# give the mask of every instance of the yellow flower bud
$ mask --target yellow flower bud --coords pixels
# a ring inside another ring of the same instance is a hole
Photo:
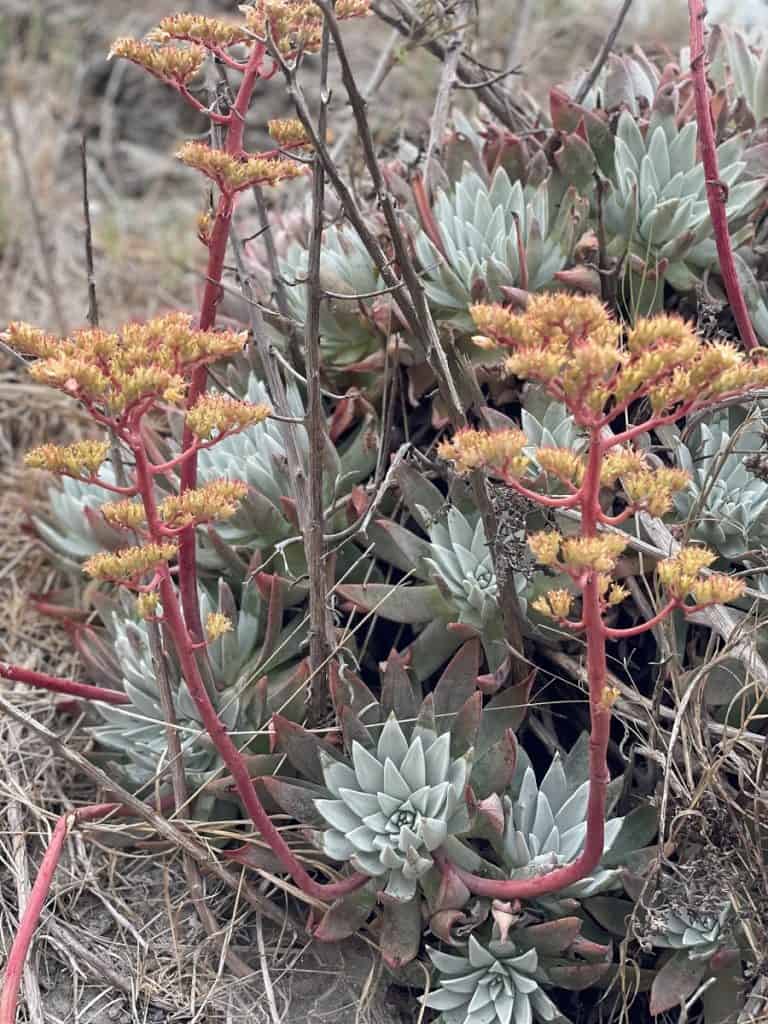
[[[127,582],[135,579],[154,569],[161,563],[174,559],[178,551],[177,545],[170,543],[150,543],[143,546],[129,547],[113,552],[103,552],[93,556],[84,563],[83,568],[85,573],[95,579]]]
[[[205,625],[205,629],[208,640],[212,642],[229,632],[233,631],[233,625],[231,620],[225,614],[218,612],[212,612],[207,615]]]
[[[509,429],[490,432],[464,429],[456,432],[451,440],[443,442],[438,446],[437,453],[439,457],[447,461],[453,462],[456,472],[463,475],[476,469],[485,468],[504,476],[517,477],[522,476],[530,462],[522,453],[527,440],[523,432],[517,429]]]
[[[157,510],[161,518],[169,527],[178,528],[200,523],[226,519],[236,514],[241,502],[249,490],[246,483],[235,480],[215,480],[196,489],[191,489],[164,499]]]
[[[224,192],[233,193],[255,185],[272,185],[284,180],[297,177],[305,173],[303,167],[289,159],[276,157],[249,156],[245,159],[239,159],[222,150],[212,148],[205,143],[189,141],[175,154],[182,163],[198,170],[216,182]]]
[[[537,562],[546,566],[557,566],[561,544],[563,540],[562,535],[556,531],[539,531],[529,535],[526,541]]]
[[[25,465],[31,468],[43,469],[53,472],[78,477],[94,477],[107,457],[109,450],[109,441],[86,440],[65,446],[46,444],[29,451],[24,458]]]
[[[147,620],[157,616],[160,610],[160,602],[157,593],[153,592],[148,592],[137,595],[135,604],[137,615],[142,619]]]
[[[217,435],[239,431],[262,422],[270,416],[272,410],[263,403],[256,404],[237,400],[226,396],[207,394],[201,397],[187,413],[185,421],[188,428],[194,435],[202,440],[207,440]]]
[[[537,462],[545,472],[571,483],[578,485],[582,481],[585,469],[583,458],[570,449],[550,447],[541,447],[536,449],[535,456]]]
[[[133,528],[143,525],[146,520],[144,507],[141,502],[129,500],[107,503],[101,506],[101,512],[105,519],[111,525],[127,528]]]
[[[575,574],[585,571],[594,571],[600,573],[610,572],[614,568],[616,560],[626,546],[626,540],[617,534],[606,534],[596,537],[584,537],[566,538],[562,544],[562,557],[564,565]]]
[[[108,55],[108,59],[115,57],[123,58],[141,66],[157,77],[184,84],[190,81],[199,71],[205,58],[205,50],[196,44],[185,48],[173,46],[160,46],[130,38],[119,38],[113,43]]]
[[[270,137],[281,147],[300,145],[307,146],[311,145],[303,124],[298,118],[284,118],[268,120],[267,127]]]

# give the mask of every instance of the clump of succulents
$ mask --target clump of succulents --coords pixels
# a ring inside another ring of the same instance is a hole
[[[647,930],[646,940],[654,946],[682,951],[691,959],[708,959],[725,945],[732,941],[728,925],[732,918],[732,908],[730,902],[724,902],[719,910],[715,912],[688,907],[678,907],[673,910],[668,909],[659,914],[651,912]]]
[[[678,463],[691,474],[687,488],[676,495],[675,502],[678,515],[688,523],[690,536],[711,546],[726,558],[739,559],[744,553],[766,543],[765,515],[768,508],[768,483],[751,473],[745,464],[746,458],[762,449],[764,425],[761,417],[756,415],[741,421],[726,410],[696,426],[691,442],[673,445]]]
[[[468,163],[461,177],[450,191],[441,190],[434,204],[433,214],[443,252],[424,230],[415,240],[416,252],[423,270],[426,293],[437,317],[466,331],[473,328],[468,309],[473,302],[503,300],[505,286],[534,291],[553,285],[557,272],[563,269],[571,258],[587,212],[587,203],[579,197],[575,189],[569,189],[555,210],[546,178],[535,185],[524,185],[518,180],[512,181],[503,167],[499,167],[488,183]]]
[[[45,545],[59,557],[68,561],[81,562],[102,550],[119,547],[124,543],[124,533],[110,526],[99,512],[99,508],[112,498],[104,489],[96,485],[70,477],[64,477],[57,480],[48,490],[49,508],[45,515],[34,516],[32,520],[35,531]],[[110,465],[106,464],[100,471],[100,476],[112,485],[116,482]]]
[[[305,627],[290,622],[274,635],[270,635],[268,602],[253,579],[242,585],[239,602],[225,581],[220,581],[216,595],[201,587],[200,602],[203,621],[206,625],[207,652],[213,674],[212,691],[219,716],[247,752],[262,755],[257,763],[261,771],[276,768],[278,758],[270,757],[267,730],[268,715],[274,710],[294,719],[303,713],[304,676],[300,662],[307,640]],[[104,630],[85,629],[78,632],[78,650],[94,676],[131,697],[126,705],[95,704],[101,722],[89,729],[100,748],[110,752],[111,764],[132,786],[140,787],[155,777],[167,757],[167,732],[147,623],[133,614],[124,600],[100,603]],[[221,764],[172,654],[166,648],[166,660],[187,778],[195,785],[202,785]],[[212,626],[224,615],[232,628],[221,633]],[[261,586],[281,587],[279,580],[261,580]],[[273,617],[282,601],[279,594],[272,599]]]
[[[644,133],[630,112],[622,112],[617,124],[614,155],[615,169],[604,208],[604,221],[610,255],[627,261],[628,273],[624,278],[625,298],[632,311],[644,314],[662,308],[665,281],[679,292],[692,292],[701,280],[702,274],[716,263],[716,252],[706,195],[703,167],[696,153],[696,125],[693,120],[678,128],[673,101],[667,110],[663,105],[655,110]],[[764,191],[765,181],[746,178],[745,137],[736,135],[721,143],[717,151],[720,177],[729,189],[726,210],[731,233],[738,239],[751,231],[749,224],[741,237],[738,233]]]

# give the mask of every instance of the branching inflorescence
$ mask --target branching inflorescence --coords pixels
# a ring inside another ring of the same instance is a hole
[[[718,574],[702,575],[716,556],[703,547],[688,547],[657,565],[657,576],[668,597],[660,611],[645,623],[626,628],[610,628],[605,621],[606,609],[619,605],[628,594],[611,576],[627,541],[615,528],[639,510],[660,517],[672,507],[674,494],[686,486],[687,475],[674,467],[653,467],[633,443],[639,437],[718,401],[766,386],[768,364],[745,356],[729,343],[704,341],[681,319],[664,315],[640,321],[625,333],[597,299],[561,294],[532,296],[526,312],[518,315],[499,305],[476,305],[472,310],[480,347],[507,350],[505,369],[509,375],[538,382],[556,399],[562,402],[589,440],[583,454],[560,448],[536,449],[537,475],[525,453],[526,435],[515,429],[496,431],[462,430],[440,446],[439,454],[463,474],[482,468],[540,506],[553,510],[572,510],[580,514],[577,534],[565,536],[553,529],[530,534],[528,544],[539,563],[571,580],[573,588],[555,587],[536,601],[535,609],[586,640],[590,712],[590,787],[585,845],[573,862],[531,879],[498,882],[455,869],[471,892],[501,899],[530,898],[562,889],[593,872],[603,854],[606,793],[609,778],[606,756],[614,691],[607,683],[606,642],[635,637],[653,628],[678,607],[686,614],[739,597],[745,588],[741,580]],[[619,487],[624,507],[614,515],[603,508],[600,489]],[[563,495],[540,494],[536,489],[540,471],[561,484]],[[630,422],[630,411],[641,419]]]

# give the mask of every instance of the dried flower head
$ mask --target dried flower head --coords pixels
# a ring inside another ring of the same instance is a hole
[[[161,518],[170,528],[180,528],[195,524],[226,519],[236,514],[240,504],[249,489],[243,481],[229,480],[215,480],[199,488],[186,490],[179,495],[172,495],[163,500],[158,509]]]
[[[135,605],[137,614],[139,618],[147,620],[157,616],[160,610],[160,605],[159,596],[153,591],[137,594]]]
[[[213,437],[236,432],[257,424],[271,416],[271,407],[261,403],[255,404],[220,395],[206,394],[201,397],[187,413],[185,421],[187,428],[197,437],[202,440],[208,440]]]
[[[165,42],[171,38],[196,43],[213,50],[225,48],[249,41],[250,35],[241,25],[216,18],[192,13],[182,13],[165,17],[160,22],[157,28],[148,33],[147,40],[155,42]]]
[[[244,14],[248,28],[257,36],[264,39],[270,36],[282,54],[287,55],[300,51],[313,52],[320,48],[322,38],[323,12],[310,0],[256,0],[240,9]],[[370,9],[370,0],[337,0],[333,10],[338,20],[367,15]]]
[[[626,547],[626,540],[618,534],[605,534],[595,537],[572,537],[564,539],[562,543],[562,561],[565,568],[575,576],[587,571],[606,573],[611,572],[615,566],[616,560]]]
[[[555,476],[565,482],[576,485],[580,484],[583,478],[585,469],[583,458],[568,448],[546,447],[536,448],[535,458],[540,467],[547,473]]]
[[[22,322],[14,321],[9,323],[7,331],[2,334],[3,341],[10,347],[18,352],[47,358],[56,355],[60,341],[58,337],[43,330]]]
[[[454,464],[455,471],[462,475],[477,469],[484,468],[501,476],[517,478],[523,475],[529,463],[528,458],[522,453],[527,441],[524,433],[516,428],[491,432],[464,429],[456,432],[452,439],[439,445],[437,451],[439,457]]]
[[[533,608],[547,617],[557,620],[567,619],[573,604],[573,595],[567,589],[554,589],[536,599],[532,604]]]
[[[547,566],[557,566],[561,546],[563,539],[561,534],[556,531],[544,530],[530,534],[527,539],[527,543],[537,562]]]
[[[210,612],[206,618],[205,625],[205,632],[210,643],[233,630],[233,624],[230,618],[219,612]]]
[[[51,443],[40,446],[26,453],[24,460],[25,465],[31,468],[43,469],[64,475],[90,478],[95,476],[107,457],[109,450],[109,441],[86,440],[65,446],[59,446]]]
[[[202,46],[192,45],[186,47],[172,46],[161,46],[127,37],[115,39],[107,58],[117,57],[126,59],[142,67],[162,80],[185,85],[198,73],[205,59],[205,51]]]
[[[268,121],[267,126],[270,137],[281,147],[296,146],[310,146],[311,144],[303,124],[298,118],[281,118]]]
[[[111,525],[126,528],[133,528],[141,526],[146,522],[145,510],[142,502],[129,500],[105,503],[100,510],[107,522]]]
[[[95,579],[127,582],[137,579],[155,568],[161,563],[174,559],[179,548],[173,543],[150,543],[143,546],[128,547],[114,552],[103,552],[93,556],[84,563],[83,568],[85,573]]]
[[[198,170],[216,182],[223,192],[231,194],[256,185],[273,185],[280,181],[297,177],[304,173],[304,168],[289,159],[269,156],[251,155],[244,159],[239,159],[222,150],[212,148],[205,143],[189,141],[175,154],[182,163]]]

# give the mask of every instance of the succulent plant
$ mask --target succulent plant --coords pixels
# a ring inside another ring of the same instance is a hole
[[[718,86],[727,88],[735,100],[742,100],[755,124],[759,125],[768,115],[768,90],[766,84],[768,73],[768,48],[759,48],[751,45],[747,36],[742,32],[727,25],[717,25],[713,31],[713,38],[710,42],[709,48],[713,55],[710,65],[709,73]]]
[[[49,509],[44,516],[33,516],[32,520],[37,536],[58,556],[69,561],[81,562],[102,550],[120,547],[125,544],[125,534],[107,524],[99,512],[101,505],[113,499],[111,495],[99,486],[69,477],[61,477],[48,489]],[[114,475],[108,463],[100,469],[100,475],[107,483],[115,483]]]
[[[690,525],[690,536],[709,545],[728,558],[737,559],[750,549],[765,543],[766,537],[765,513],[768,508],[768,483],[754,475],[745,467],[745,456],[761,451],[764,425],[761,416],[754,416],[739,424],[736,418],[725,411],[696,426],[693,442],[688,446],[680,442],[673,447],[678,463],[689,472],[691,478],[687,489],[678,493],[675,499],[677,511]]]
[[[324,232],[320,274],[323,288],[335,295],[322,303],[320,314],[321,348],[324,364],[333,371],[375,369],[377,358],[382,366],[385,335],[377,328],[374,316],[375,303],[373,298],[357,301],[356,295],[370,296],[382,290],[383,283],[376,267],[356,233],[348,228],[331,226]],[[289,246],[280,262],[280,271],[287,284],[287,294],[291,315],[302,325],[306,317],[306,288],[303,282],[306,276],[309,255],[308,249],[297,241]],[[352,296],[348,300],[336,296]]]
[[[503,642],[503,620],[498,601],[499,589],[481,517],[466,504],[466,513],[456,504],[447,503],[438,489],[411,466],[402,465],[397,468],[396,477],[405,502],[415,521],[426,536],[422,536],[392,520],[377,519],[368,527],[367,538],[377,559],[408,575],[409,579],[399,583],[344,584],[338,588],[339,595],[361,610],[374,610],[384,618],[417,626],[429,623],[429,642],[419,646],[419,658],[414,657],[414,669],[421,680],[434,671],[460,644],[463,633],[446,631],[447,624],[457,623],[481,637],[490,669],[496,670],[507,654]],[[526,575],[520,571],[515,577],[518,593],[522,598],[528,582]]]
[[[536,948],[522,949],[513,942],[492,941],[486,948],[470,934],[466,957],[443,953],[433,949],[428,950],[430,958],[440,973],[440,987],[423,999],[424,1006],[440,1011],[443,1024],[527,1024],[534,1019],[548,1022],[564,1020],[556,1006],[540,987],[543,979]]]
[[[428,947],[429,956],[438,972],[439,986],[422,999],[424,1005],[440,1012],[440,1024],[529,1024],[533,1021],[569,1023],[543,988],[554,986],[579,991],[599,981],[609,968],[609,947],[583,941],[580,934],[582,923],[578,918],[570,917],[525,927],[509,927],[516,916],[509,905],[505,908],[494,905],[494,925],[490,941],[484,943],[470,933],[465,952],[448,954]]]
[[[206,591],[200,592],[204,621],[214,611],[229,617],[234,629],[211,641],[208,648],[215,679],[213,693],[219,716],[250,753],[268,755],[267,718],[274,709],[293,719],[303,712],[303,677],[299,660],[306,643],[306,631],[288,625],[279,636],[270,638],[267,627],[268,604],[254,580],[244,583],[239,606],[226,582],[220,581],[217,601]],[[93,705],[103,721],[89,730],[101,748],[120,755],[115,767],[133,786],[141,786],[157,774],[167,754],[166,728],[146,623],[134,617],[124,602],[101,604],[104,631],[87,630],[79,632],[77,645],[82,658],[99,680],[125,692],[131,699],[130,705]],[[202,784],[219,765],[219,759],[172,655],[167,662],[187,775],[194,785]],[[268,762],[276,767],[276,758],[268,758],[260,767],[266,770]],[[280,605],[279,595],[272,601],[273,609]]]
[[[502,800],[505,820],[503,838],[504,860],[512,878],[541,874],[573,860],[580,853],[586,834],[586,817],[589,788],[584,753],[586,742],[583,736],[581,742],[575,746],[563,760],[557,751],[539,785],[530,763],[525,768],[519,789],[513,796],[505,795]],[[618,870],[599,867],[594,874],[559,892],[558,898],[582,899],[622,885]],[[625,818],[616,817],[606,821],[604,853],[608,853],[621,830]]]
[[[533,186],[512,181],[502,166],[496,170],[489,184],[468,164],[452,191],[439,191],[433,212],[445,251],[445,258],[423,230],[416,236],[415,248],[423,270],[426,294],[438,317],[466,331],[474,326],[467,308],[474,302],[503,300],[502,288],[508,286],[535,291],[549,286],[571,257],[589,205],[573,189],[568,190],[557,210],[553,209],[547,180]]]
[[[327,756],[323,757],[324,783],[336,799],[316,799],[315,805],[330,826],[323,834],[323,850],[329,857],[342,862],[350,860],[355,868],[369,875],[386,877],[385,894],[399,900],[409,900],[415,895],[418,881],[433,865],[432,852],[441,846],[448,836],[467,832],[469,821],[464,791],[469,773],[469,751],[457,758],[450,757],[451,736],[447,732],[440,736],[430,729],[417,726],[408,742],[394,714],[390,714],[380,733],[375,750],[369,751],[357,741],[352,742],[352,768]]]
[[[673,910],[668,909],[659,914],[651,910],[647,931],[646,940],[655,947],[675,949],[687,953],[688,959],[707,959],[729,942],[729,924],[732,914],[731,903],[724,903],[719,912],[702,911],[689,907],[678,907]]]
[[[645,313],[662,307],[664,281],[682,293],[694,290],[705,270],[716,265],[716,251],[707,203],[703,167],[696,154],[696,122],[689,122],[678,128],[673,109],[655,110],[644,135],[631,113],[624,111],[618,119],[615,143],[615,169],[610,193],[604,205],[604,224],[609,238],[608,251],[616,258],[628,257],[625,296],[633,312]],[[738,241],[743,220],[754,208],[765,188],[765,180],[745,180],[744,136],[738,134],[720,144],[717,152],[720,175],[729,190],[726,208],[731,233]],[[752,230],[747,224],[745,236]]]
[[[298,535],[297,522],[290,497],[291,489],[282,424],[270,418],[240,433],[226,438],[213,447],[199,452],[198,475],[202,482],[225,478],[246,481],[250,490],[237,514],[226,522],[217,526],[217,533],[226,544],[260,551],[264,560],[279,542]],[[372,421],[369,416],[339,450],[329,442],[325,448],[324,497],[328,510],[350,493],[355,485],[366,478],[375,465],[377,454],[377,442]],[[270,564],[270,570],[295,578],[307,572],[303,545],[294,544],[283,549],[279,558]],[[244,397],[255,403],[268,401],[267,389],[259,379],[250,375]],[[300,396],[296,388],[289,388],[289,401],[292,414],[300,418],[304,411]],[[297,429],[301,457],[308,460],[308,440],[304,427]],[[204,563],[211,568],[219,563],[215,552],[206,544],[203,553]],[[230,373],[230,383],[237,384],[237,373]],[[335,520],[339,526],[345,525],[337,512]]]

